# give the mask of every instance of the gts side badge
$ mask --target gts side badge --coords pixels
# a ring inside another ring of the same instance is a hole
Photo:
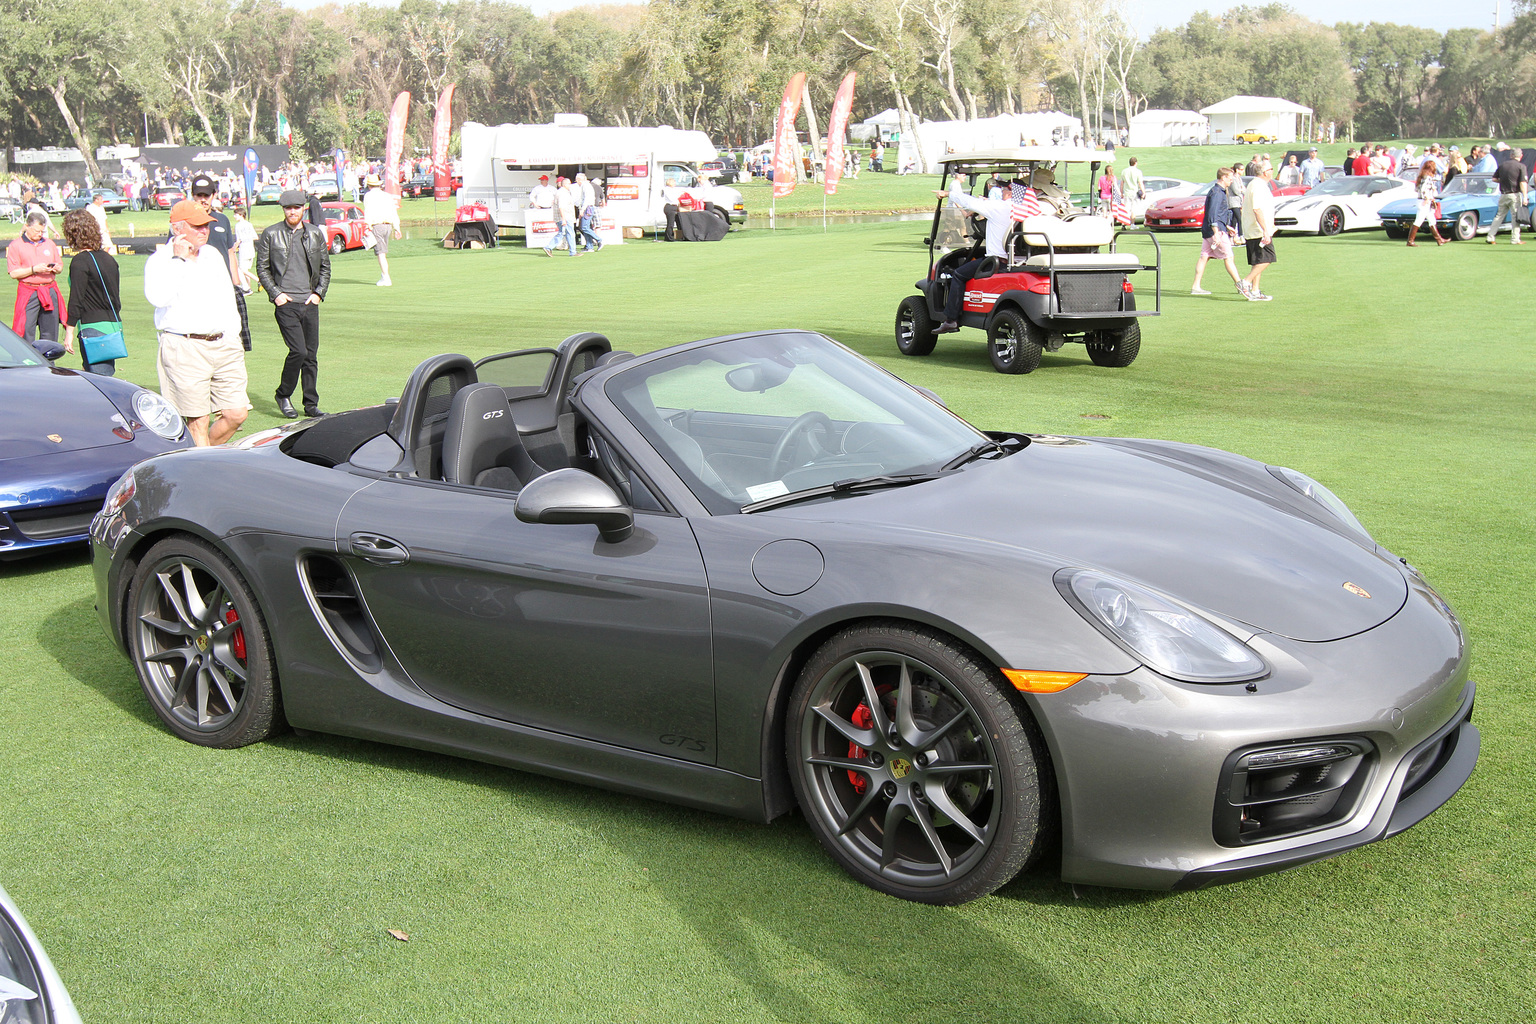
[[[493,410],[483,414],[481,419],[486,420],[503,417],[505,410]]]

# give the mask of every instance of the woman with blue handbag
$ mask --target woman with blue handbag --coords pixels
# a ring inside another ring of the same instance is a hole
[[[67,213],[63,222],[63,232],[69,245],[76,250],[69,267],[68,325],[65,330],[64,345],[68,352],[75,352],[74,341],[78,330],[84,371],[110,376],[115,375],[115,360],[127,356],[120,315],[119,268],[113,257],[102,250],[102,240],[96,220],[82,209]]]

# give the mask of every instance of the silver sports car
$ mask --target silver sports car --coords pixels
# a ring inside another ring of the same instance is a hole
[[[711,339],[631,357],[595,334],[481,360],[439,355],[418,366],[397,401],[258,434],[239,446],[174,453],[141,463],[118,481],[92,526],[99,613],[166,727],[190,741],[222,748],[256,742],[286,725],[462,755],[763,821],[799,808],[828,852],[859,881],[906,899],[955,904],[988,893],[1049,852],[1067,881],[1159,889],[1193,889],[1319,859],[1399,833],[1443,805],[1471,775],[1479,748],[1463,634],[1450,608],[1411,565],[1379,547],[1339,498],[1300,472],[1173,442],[979,432],[927,394],[816,333],[780,331]]]

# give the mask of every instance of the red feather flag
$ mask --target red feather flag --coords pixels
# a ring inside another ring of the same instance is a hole
[[[836,94],[829,121],[826,150],[826,164],[824,172],[825,192],[829,196],[835,194],[838,181],[842,174],[845,157],[843,139],[853,98],[856,73],[851,71],[845,75]]]
[[[397,197],[401,195],[401,183],[399,177],[399,165],[403,147],[403,134],[409,110],[410,98],[409,92],[403,90],[396,98],[389,116],[386,141],[386,155],[383,182],[383,189]]]
[[[433,142],[434,200],[443,200],[452,198],[453,193],[451,168],[448,155],[449,142],[451,134],[451,107],[456,84],[449,83],[438,99],[433,132]]]
[[[784,197],[792,193],[798,176],[794,164],[795,121],[798,114],[806,76],[804,72],[794,74],[787,84],[781,101],[775,135],[772,194],[774,198]]]

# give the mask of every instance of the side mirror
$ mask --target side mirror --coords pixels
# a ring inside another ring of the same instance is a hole
[[[530,523],[552,525],[590,524],[597,527],[603,540],[614,543],[627,539],[633,531],[633,512],[606,482],[583,470],[569,468],[554,471],[538,477],[523,485],[515,501],[514,512],[519,520]]]

